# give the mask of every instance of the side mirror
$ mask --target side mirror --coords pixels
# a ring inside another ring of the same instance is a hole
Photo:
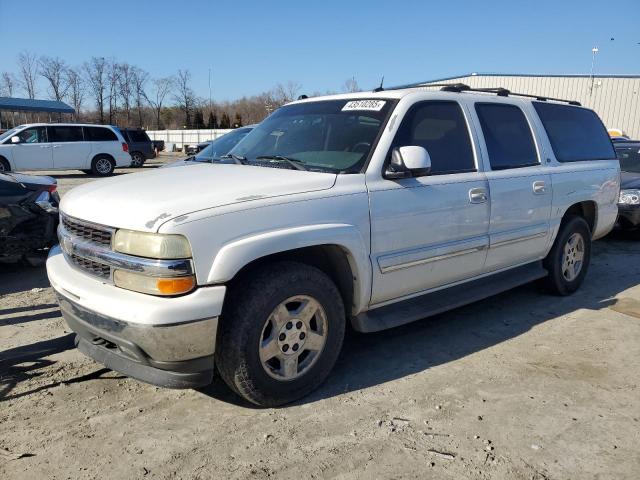
[[[429,174],[431,169],[431,162],[430,157],[426,149],[420,146],[404,146],[393,149],[390,165],[385,173],[385,177],[389,179],[395,179],[425,176]]]
[[[16,135],[11,137],[11,143],[14,144],[19,144],[21,142],[20,137]]]

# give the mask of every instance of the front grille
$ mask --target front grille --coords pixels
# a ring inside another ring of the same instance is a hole
[[[112,230],[106,228],[102,229],[97,226],[90,226],[89,224],[81,223],[63,215],[61,218],[64,227],[68,232],[74,236],[90,242],[96,243],[101,245],[110,246],[112,237]]]
[[[79,268],[99,277],[109,279],[111,274],[111,270],[109,266],[104,264],[80,257],[72,253],[69,257],[70,257],[72,263]]]

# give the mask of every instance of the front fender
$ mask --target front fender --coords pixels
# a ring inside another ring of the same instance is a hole
[[[369,261],[367,245],[357,227],[347,224],[317,224],[263,232],[229,242],[218,251],[207,278],[207,283],[218,284],[226,282],[233,278],[243,267],[255,260],[274,254],[306,247],[325,245],[337,245],[345,251],[354,276],[354,310],[359,312],[369,301],[371,286],[371,266]]]

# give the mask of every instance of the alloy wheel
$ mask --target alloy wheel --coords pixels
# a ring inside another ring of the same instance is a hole
[[[283,381],[295,380],[307,372],[315,363],[320,356],[327,340],[327,331],[328,325],[326,313],[320,303],[312,297],[304,295],[300,295],[289,298],[278,305],[269,316],[263,328],[259,346],[259,354],[262,365],[267,374],[273,378]]]
[[[573,233],[569,238],[564,247],[562,270],[562,274],[565,279],[570,282],[576,279],[581,272],[584,260],[585,250],[585,244],[583,236],[579,233]]]

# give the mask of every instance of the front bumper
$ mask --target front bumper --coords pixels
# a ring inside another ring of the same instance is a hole
[[[640,205],[619,205],[618,218],[616,224],[617,228],[628,229],[634,229],[640,227]]]
[[[51,250],[47,263],[47,273],[58,298],[63,316],[71,328],[77,335],[78,348],[84,353],[112,369],[146,382],[171,388],[191,388],[210,383],[213,375],[213,356],[215,347],[218,318],[221,312],[225,291],[225,286],[202,287],[187,295],[171,298],[150,296],[122,289],[81,272],[69,264],[58,246]]]

